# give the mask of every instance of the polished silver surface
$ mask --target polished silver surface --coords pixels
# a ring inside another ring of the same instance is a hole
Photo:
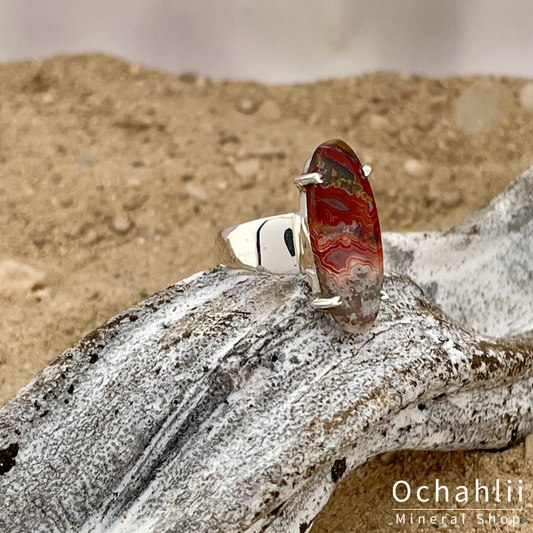
[[[294,182],[296,186],[300,189],[308,185],[319,184],[323,183],[323,179],[321,174],[317,172],[302,174],[294,178]]]
[[[369,176],[372,170],[372,167],[369,165],[363,165],[362,167],[362,171],[363,175],[365,178]]]
[[[289,213],[255,220],[224,229],[217,236],[217,247],[219,258],[225,265],[260,270],[274,274],[296,274],[301,272],[299,257],[299,235],[302,222],[299,215],[295,213]]]
[[[301,271],[306,274],[312,290],[313,294],[320,294],[321,290],[316,270],[315,262],[310,239],[307,212],[307,198],[305,188],[302,188],[300,195],[300,208],[297,220],[299,224],[295,232],[295,241],[297,244],[297,252]]]
[[[320,294],[320,288],[310,241],[307,219],[307,204],[305,187],[302,187],[300,197],[300,209],[298,213],[290,213],[258,219],[226,228],[218,233],[216,237],[217,256],[224,265],[267,272],[273,274],[287,275],[305,273],[309,281],[313,294]]]
[[[310,242],[307,219],[306,196],[304,189],[300,196],[300,212],[292,213],[263,218],[226,228],[218,233],[216,238],[217,256],[224,265],[267,272],[272,274],[287,275],[305,273],[309,281],[313,294],[320,294],[320,289]]]
[[[311,303],[312,308],[320,309],[324,310],[333,308],[338,307],[342,304],[342,299],[338,296],[330,298],[323,298],[319,297],[314,299]]]

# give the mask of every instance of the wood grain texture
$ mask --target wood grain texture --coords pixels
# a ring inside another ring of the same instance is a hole
[[[276,277],[218,267],[178,283],[123,312],[64,352],[0,410],[0,530],[7,532],[83,531],[88,532],[305,532],[344,474],[372,456],[387,450],[501,448],[520,440],[533,429],[533,297],[533,173],[529,170],[494,201],[455,229],[425,234],[384,234],[387,272],[383,289],[387,295],[373,329],[356,336],[342,332],[327,314],[309,307],[309,288],[302,277]]]

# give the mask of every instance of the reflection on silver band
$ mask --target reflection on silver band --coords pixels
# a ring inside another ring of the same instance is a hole
[[[300,175],[294,178],[294,182],[297,187],[301,190],[306,186],[316,184],[321,184],[323,181],[322,175],[317,172],[309,173]]]
[[[226,228],[218,233],[216,239],[216,244],[219,260],[225,265],[262,271],[274,274],[286,275],[304,273],[308,276],[313,294],[321,293],[317,276],[309,236],[306,214],[306,200],[305,191],[301,192],[300,199],[300,211],[296,213],[291,213],[263,218]]]
[[[317,309],[328,309],[338,307],[342,304],[342,299],[338,296],[330,298],[316,298],[311,302],[311,306]]]
[[[235,258],[240,266],[261,270],[275,274],[296,274],[300,272],[299,262],[297,253],[298,239],[295,239],[295,234],[301,225],[300,216],[296,212],[282,215],[267,217],[227,228],[221,231],[218,236],[218,248],[221,252],[221,246],[226,247],[232,253],[223,255],[221,259],[228,261],[234,267]]]

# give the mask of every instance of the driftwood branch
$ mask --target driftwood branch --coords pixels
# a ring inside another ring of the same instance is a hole
[[[7,532],[301,532],[307,530],[343,475],[370,457],[387,450],[501,448],[520,440],[533,429],[533,172],[526,173],[486,207],[455,228],[444,232],[384,235],[388,272],[384,288],[387,295],[375,326],[362,336],[342,333],[328,315],[309,307],[309,290],[304,278],[268,276],[218,267],[178,283],[122,313],[63,353],[0,411],[0,530]]]

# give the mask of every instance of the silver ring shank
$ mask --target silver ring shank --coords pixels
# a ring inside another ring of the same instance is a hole
[[[275,274],[288,275],[302,273],[307,273],[313,293],[319,293],[320,289],[316,272],[305,214],[305,193],[301,193],[301,209],[299,213],[291,213],[263,218],[226,228],[218,233],[216,239],[216,244],[219,260],[228,266],[257,270]]]

